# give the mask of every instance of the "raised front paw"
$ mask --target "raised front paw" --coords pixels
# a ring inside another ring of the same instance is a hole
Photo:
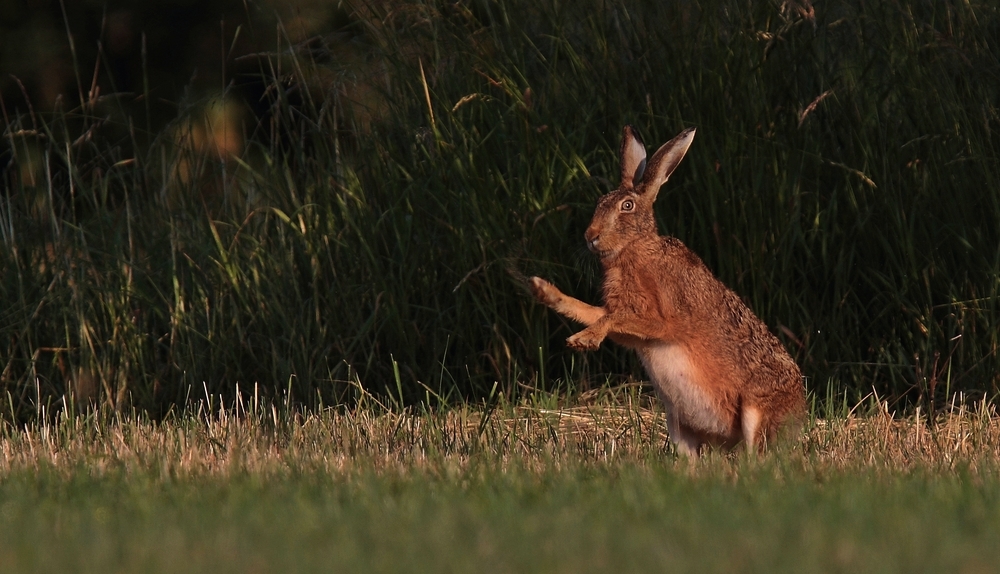
[[[592,351],[598,349],[604,337],[600,336],[589,329],[586,329],[573,335],[567,339],[567,346],[573,349],[581,351]]]
[[[535,276],[530,278],[531,290],[536,299],[547,306],[552,307],[558,304],[562,297],[562,293],[553,285],[549,282],[541,278]]]

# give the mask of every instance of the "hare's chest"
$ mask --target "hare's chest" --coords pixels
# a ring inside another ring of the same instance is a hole
[[[685,287],[676,283],[674,277],[660,266],[656,266],[648,262],[644,267],[633,261],[625,261],[630,265],[606,269],[602,289],[603,299],[606,309],[611,313],[627,313],[666,320],[677,315],[678,311],[675,294]]]
[[[618,273],[610,274],[603,286],[603,303],[609,313],[626,313],[644,315],[652,313],[657,314],[659,310],[659,295],[660,287],[653,281],[645,277],[622,276]]]
[[[719,435],[727,435],[730,429],[720,411],[716,400],[712,397],[704,383],[700,380],[701,374],[689,355],[683,347],[675,344],[658,343],[637,350],[649,376],[662,398],[670,403],[667,407],[675,410],[681,422],[699,431]]]

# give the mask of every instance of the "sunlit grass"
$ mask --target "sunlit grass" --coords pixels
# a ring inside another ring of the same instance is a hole
[[[210,416],[207,404],[157,424],[135,415],[100,413],[2,430],[0,454],[0,572],[139,570],[153,572],[311,571],[330,568],[357,571],[579,571],[820,572],[830,571],[903,572],[985,568],[999,557],[995,540],[1000,531],[1000,421],[991,407],[957,408],[934,418],[894,418],[873,400],[838,418],[811,421],[803,433],[760,457],[715,452],[694,463],[676,458],[664,436],[662,414],[632,388],[567,403],[558,396],[538,394],[515,403],[500,399],[491,409],[474,405],[439,411],[387,408],[371,403],[359,409],[294,413],[247,398]]]

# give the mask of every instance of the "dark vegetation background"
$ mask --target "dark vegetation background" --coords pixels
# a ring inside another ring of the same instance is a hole
[[[854,400],[873,391],[892,404],[938,406],[960,393],[963,401],[994,397],[998,370],[1000,43],[1000,9],[991,2],[820,0],[761,1],[470,0],[465,2],[183,1],[29,3],[0,1],[0,87],[3,128],[0,150],[0,378],[4,417],[22,419],[85,402],[163,413],[180,403],[210,394],[252,393],[309,406],[352,401],[363,389],[411,401],[472,400],[534,388],[579,390],[643,373],[630,353],[608,345],[596,354],[570,353],[562,342],[576,327],[530,301],[522,277],[538,273],[585,300],[598,300],[599,269],[580,239],[598,195],[617,184],[617,145],[622,124],[635,124],[652,148],[691,124],[700,128],[691,152],[657,202],[661,229],[682,239],[778,333],[807,376],[807,387],[819,401]]]

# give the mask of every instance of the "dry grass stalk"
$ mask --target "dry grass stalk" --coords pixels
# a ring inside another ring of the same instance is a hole
[[[105,472],[157,468],[165,477],[226,476],[245,473],[274,474],[309,472],[348,474],[361,471],[446,473],[488,468],[520,468],[539,472],[567,466],[618,464],[674,464],[687,469],[686,461],[675,458],[667,440],[662,412],[639,401],[624,404],[609,402],[544,409],[527,404],[512,405],[488,411],[470,406],[435,412],[377,410],[335,410],[285,417],[275,408],[253,412],[237,409],[206,417],[204,413],[159,423],[125,416],[102,422],[96,417],[78,417],[24,428],[0,427],[0,475],[46,467],[65,472]],[[982,404],[974,408],[957,407],[929,422],[925,414],[897,418],[882,408],[865,415],[812,421],[797,440],[778,446],[759,461],[784,460],[802,468],[821,472],[870,468],[880,472],[965,468],[974,471],[996,467],[1000,457],[1000,419],[992,405]],[[743,454],[709,456],[690,470],[747,461]]]

